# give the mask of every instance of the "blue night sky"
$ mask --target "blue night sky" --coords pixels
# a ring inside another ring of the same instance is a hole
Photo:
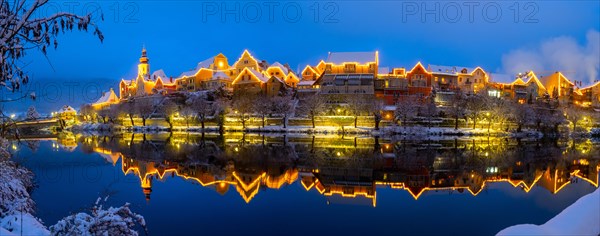
[[[104,92],[122,78],[130,79],[134,76],[142,45],[146,45],[152,71],[163,68],[169,76],[177,76],[182,72],[193,68],[198,62],[222,52],[228,57],[231,65],[246,48],[255,56],[271,63],[278,61],[299,70],[307,64],[315,64],[331,51],[380,51],[380,67],[411,67],[418,61],[428,64],[480,66],[489,71],[496,72],[502,71],[502,56],[513,50],[537,47],[542,41],[561,36],[571,37],[585,47],[588,32],[600,30],[600,1],[568,1],[530,2],[504,1],[479,3],[470,11],[469,3],[436,1],[421,2],[411,1],[303,1],[285,2],[241,1],[143,1],[127,3],[122,1],[82,2],[73,8],[75,13],[83,13],[100,7],[105,19],[99,25],[106,39],[102,44],[90,33],[72,33],[60,37],[58,50],[49,50],[48,60],[39,52],[30,52],[25,61],[32,63],[28,67],[34,81],[99,81]],[[59,2],[45,8],[41,14],[52,14],[58,7],[67,12],[71,2]],[[273,6],[273,19],[269,19],[269,5]],[[230,10],[231,15],[224,11],[224,7]],[[425,8],[434,13],[426,14]]]

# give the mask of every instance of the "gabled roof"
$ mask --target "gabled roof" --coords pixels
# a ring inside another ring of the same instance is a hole
[[[76,110],[73,107],[66,105],[62,107],[59,111],[59,113],[71,112],[75,112],[76,114]]]
[[[287,68],[278,62],[276,62],[274,63],[268,67],[271,68],[279,68],[283,71],[284,75],[287,75],[289,71]]]
[[[114,92],[112,88],[107,92],[103,93],[103,94],[95,103],[95,104],[106,103],[116,102],[119,100],[117,96]]]
[[[337,65],[342,64],[346,62],[353,62],[361,64],[375,63],[378,59],[377,58],[377,52],[330,52],[326,61],[326,63],[339,64]]]
[[[251,72],[253,74],[259,79],[263,82],[267,82],[268,80],[268,78],[263,74],[251,68],[245,68],[245,70],[247,70]]]
[[[163,69],[159,69],[161,70],[158,70],[152,73],[150,77],[151,80],[155,80],[159,78],[166,79],[170,77],[167,77]]]
[[[262,83],[266,83],[269,79],[263,74],[251,68],[247,67],[245,67],[237,76],[234,80],[233,83],[236,83],[243,75],[245,71],[251,72],[250,73],[251,75],[256,78]]]
[[[568,83],[574,86],[575,84],[571,81],[563,74],[560,72],[556,71],[556,72],[550,74],[536,73],[539,77],[540,82],[545,85],[548,85],[552,79],[556,78],[560,80],[562,78]]]
[[[278,81],[283,84],[286,84],[285,81],[282,80],[275,76],[271,76],[271,77],[267,79],[268,80],[264,82],[267,82],[271,80],[275,80]]]
[[[544,85],[541,83],[537,77],[537,76],[533,71],[529,71],[529,72],[521,76],[520,78],[524,80],[525,79],[527,79],[526,84],[534,83],[535,82],[539,88],[546,89]]]
[[[305,65],[307,66],[301,71],[302,76],[306,70],[311,70],[314,74],[318,75],[320,74],[315,67],[309,65]]]
[[[241,55],[236,61],[233,65],[234,68],[240,61],[244,56],[245,55],[249,56],[250,58],[254,60],[258,63],[260,63],[260,60],[259,60],[253,56],[252,55],[246,48]]]
[[[595,82],[596,83],[590,85],[586,87],[581,88],[580,90],[586,90],[591,89],[597,86],[600,86],[600,81],[599,81]]]
[[[409,71],[405,73],[407,74],[412,73],[414,69],[415,70],[417,67],[421,67],[424,71],[425,72],[429,74],[430,74],[432,73],[428,71],[427,68],[426,69],[420,61],[416,63],[415,66]]]

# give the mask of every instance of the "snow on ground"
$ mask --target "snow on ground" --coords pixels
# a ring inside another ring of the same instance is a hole
[[[15,212],[0,219],[0,235],[50,235],[50,232],[46,228],[39,220],[29,213],[23,213],[21,216],[21,212]]]
[[[589,235],[596,236],[600,235],[600,188],[594,192],[583,197],[544,224],[542,225],[524,224],[512,226],[501,231],[496,235]]]

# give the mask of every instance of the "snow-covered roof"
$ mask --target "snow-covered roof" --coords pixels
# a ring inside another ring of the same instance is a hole
[[[328,63],[338,64],[342,64],[346,62],[356,62],[360,64],[364,64],[377,62],[376,61],[376,56],[377,58],[376,52],[330,52],[326,61]]]
[[[269,78],[268,78],[263,74],[249,67],[246,67],[246,69],[256,76],[258,79],[265,83],[267,82]]]
[[[195,69],[193,69],[189,71],[184,72],[178,77],[188,77],[193,76],[199,72],[201,68],[209,69],[211,64],[214,62],[214,58],[216,57],[211,57],[207,59],[198,63]]]
[[[76,113],[76,111],[73,107],[66,105],[64,106],[57,112],[61,113],[72,112]]]
[[[114,92],[113,89],[111,89],[107,92],[103,93],[103,95],[94,103],[97,104],[110,102],[114,102],[118,101],[118,98]]]
[[[212,79],[214,80],[219,79],[230,79],[230,77],[225,73],[221,71],[216,71],[218,72],[213,73]]]
[[[289,73],[288,69],[284,66],[278,62],[276,62],[269,66],[270,67],[279,67],[284,73],[286,75]]]
[[[507,84],[511,83],[515,81],[515,78],[516,77],[505,74],[491,73],[490,76],[490,80],[494,82]]]
[[[461,71],[466,68],[466,74],[469,74],[473,72],[476,68],[460,66],[453,66],[437,65],[433,65],[429,64],[428,67],[428,71],[435,74],[440,74],[455,75],[459,73],[463,73]]]
[[[437,74],[456,75],[458,71],[456,67],[454,66],[433,65],[431,65],[430,63],[427,68],[429,72],[436,74]]]
[[[301,81],[296,85],[301,86],[311,86],[317,81],[313,80],[303,80]]]
[[[166,74],[163,69],[160,69],[156,71],[151,74],[150,78],[154,81],[158,79],[159,77],[163,80],[167,79],[168,78]]]

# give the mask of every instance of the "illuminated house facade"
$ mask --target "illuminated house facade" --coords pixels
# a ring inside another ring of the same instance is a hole
[[[575,84],[568,79],[560,72],[556,72],[552,74],[544,76],[540,76],[540,80],[544,85],[547,90],[549,96],[552,98],[558,99],[561,104],[566,104],[572,102],[573,93],[577,91]]]
[[[492,77],[497,79],[490,84],[491,89],[487,92],[491,96],[500,97],[516,101],[521,104],[534,102],[538,98],[544,97],[548,94],[546,88],[538,78],[536,74],[532,71],[525,73],[521,73],[516,76],[512,82],[506,82],[513,77],[493,74]]]
[[[208,90],[220,88],[224,88],[228,89],[231,88],[231,83],[237,72],[234,68],[230,67],[228,63],[228,59],[222,54],[219,54],[198,63],[194,69],[184,72],[175,80],[177,91],[187,91],[189,92],[201,90]]]
[[[434,88],[439,91],[455,91],[459,90],[467,94],[477,93],[480,90],[485,89],[489,80],[486,72],[480,67],[472,68],[455,66],[428,65],[428,71],[431,72],[434,79]]]
[[[103,94],[96,102],[92,104],[92,108],[95,110],[101,110],[106,108],[114,104],[118,104],[120,100],[118,96],[117,96],[112,88],[107,92],[103,93]]]
[[[378,52],[333,52],[328,55],[327,60],[318,64],[317,69],[324,67],[322,73],[315,83],[320,88],[321,94],[341,94],[366,95],[373,96],[374,92],[373,82],[377,74],[378,68]]]
[[[583,107],[589,107],[600,108],[600,81],[599,81],[587,87],[583,88],[582,87],[579,91],[578,95],[580,103]]]

